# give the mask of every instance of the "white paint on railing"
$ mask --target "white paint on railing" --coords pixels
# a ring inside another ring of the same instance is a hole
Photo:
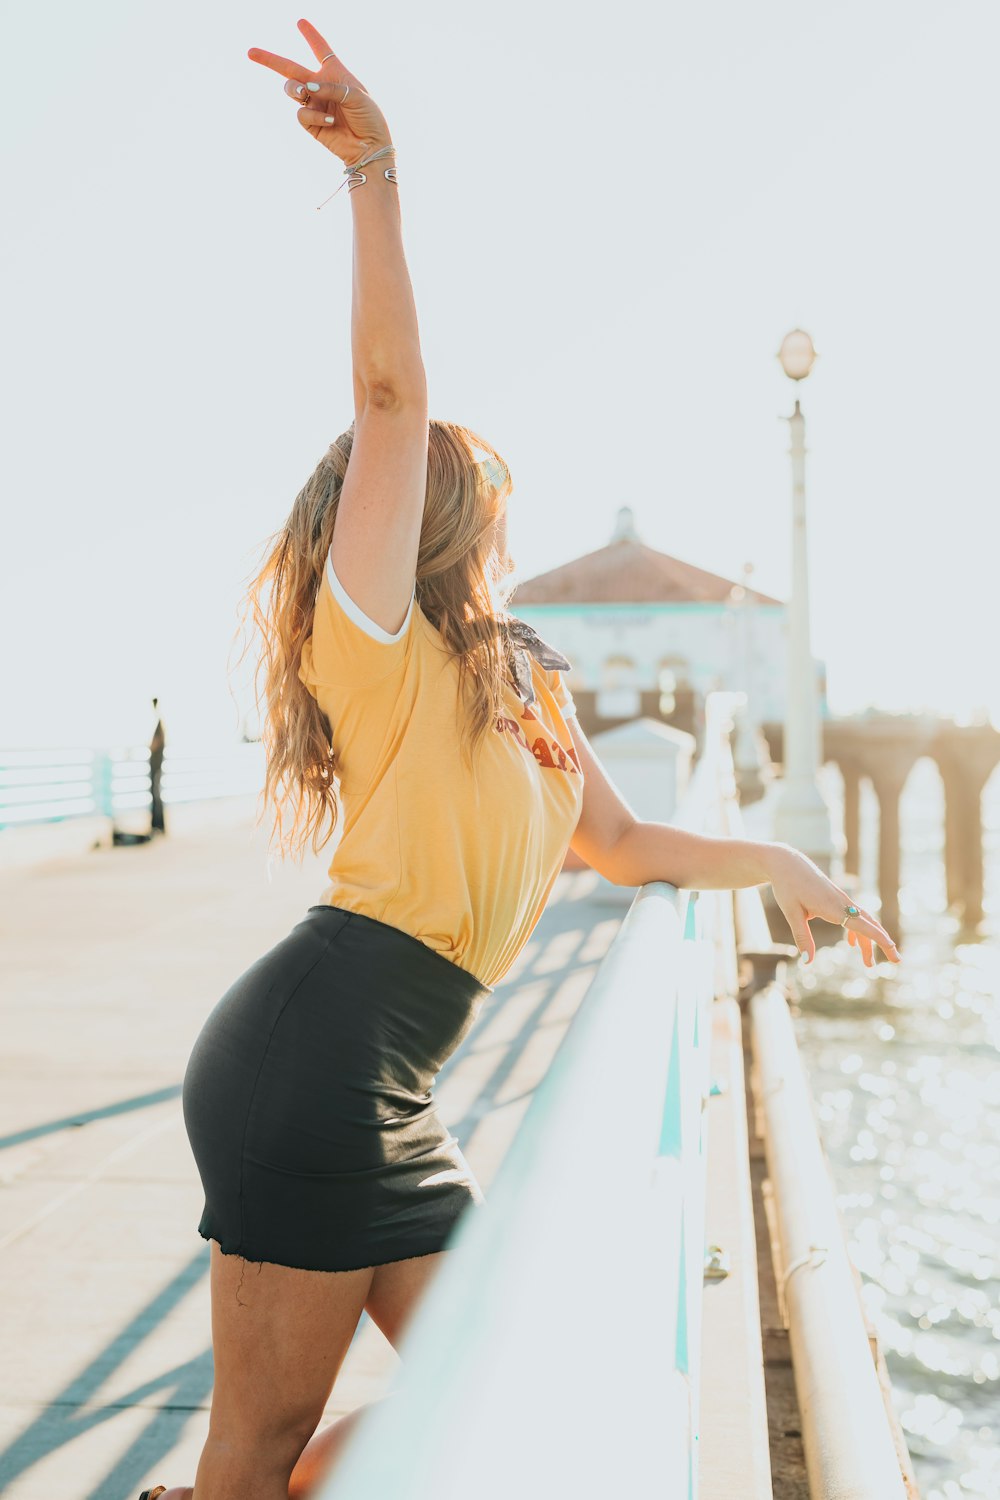
[[[813,1102],[797,1045],[785,995],[776,984],[754,994],[751,1005],[755,1060],[760,1073],[760,1098],[765,1121],[766,1150],[783,1282],[778,1291],[785,1302],[810,1494],[825,1500],[906,1500],[906,1490],[867,1333],[833,1182],[817,1129]]]

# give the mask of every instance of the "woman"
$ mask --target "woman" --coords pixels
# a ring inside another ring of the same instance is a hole
[[[704,837],[636,819],[593,756],[559,672],[570,663],[508,612],[507,470],[490,446],[458,425],[429,420],[417,322],[404,256],[390,130],[376,104],[309,23],[300,22],[317,70],[253,48],[249,57],[282,75],[304,129],[355,172],[348,178],[354,233],[352,329],[355,423],[333,443],[300,493],[249,595],[265,641],[267,781],[264,788],[288,847],[343,826],[322,899],[221,997],[196,1041],[183,1084],[184,1117],[206,1195],[199,1231],[210,1243],[215,1382],[209,1432],[193,1487],[143,1493],[196,1500],[280,1500],[310,1491],[358,1413],[314,1435],[363,1309],[394,1344],[442,1256],[457,1218],[483,1197],[462,1153],[435,1113],[432,1081],[532,932],[569,846],[612,881],[629,887],[660,879],[691,890],[771,884],[803,952],[814,952],[809,917],[841,923],[849,899],[806,858],[786,845]],[[846,919],[848,935],[872,965],[876,942],[895,960],[893,941],[865,911]]]

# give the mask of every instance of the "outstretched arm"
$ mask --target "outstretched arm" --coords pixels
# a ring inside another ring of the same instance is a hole
[[[385,169],[395,167],[395,155],[388,155],[362,169],[367,180],[344,189],[351,201],[354,237],[351,337],[356,431],[339,505],[331,558],[336,576],[359,608],[382,629],[394,634],[403,623],[413,590],[426,488],[428,425],[427,391],[413,293],[403,251],[398,185],[385,177]],[[250,49],[249,58],[285,76],[285,92],[299,104],[298,120],[311,136],[348,166],[393,143],[385,117],[362,85],[307,20],[298,25],[318,61],[316,71],[260,49]],[[322,347],[303,351],[319,369],[329,356]]]
[[[824,875],[814,861],[787,844],[694,833],[665,823],[639,819],[607,774],[574,717],[569,723],[584,776],[584,804],[570,846],[585,862],[615,884],[633,887],[660,880],[688,890],[735,889],[771,884],[775,900],[786,917],[800,951],[811,960],[815,955],[815,942],[809,924],[814,917],[840,925],[851,898]],[[887,931],[867,912],[859,910],[844,929],[848,942],[859,947],[867,967],[875,962],[874,947],[878,945],[892,962],[899,962],[899,953]]]

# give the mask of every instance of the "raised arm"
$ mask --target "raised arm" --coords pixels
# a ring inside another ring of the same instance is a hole
[[[362,168],[367,181],[343,188],[350,199],[354,238],[352,317],[352,350],[356,432],[338,509],[331,559],[337,578],[360,609],[381,629],[395,634],[403,624],[413,591],[426,488],[428,425],[427,391],[413,293],[403,251],[398,184],[385,177],[385,169],[395,167],[395,155],[388,155]],[[318,142],[349,166],[392,143],[388,125],[373,99],[310,23],[300,20],[299,27],[318,61],[316,72],[260,49],[250,49],[249,57],[286,77],[285,92],[299,104],[298,120]],[[320,369],[328,355],[323,349],[309,352]]]

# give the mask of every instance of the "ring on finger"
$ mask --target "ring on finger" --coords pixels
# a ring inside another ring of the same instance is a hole
[[[848,921],[852,918],[859,916],[859,908],[852,904],[848,904],[845,909],[846,914],[841,924],[842,928],[846,928]]]
[[[318,92],[320,85],[317,84],[315,88],[310,88],[310,84],[300,83],[295,86],[295,92],[299,99],[303,101],[307,101]],[[350,85],[345,84],[341,85],[345,88],[345,93],[343,97],[340,101],[334,101],[342,106],[345,103],[350,91]]]

